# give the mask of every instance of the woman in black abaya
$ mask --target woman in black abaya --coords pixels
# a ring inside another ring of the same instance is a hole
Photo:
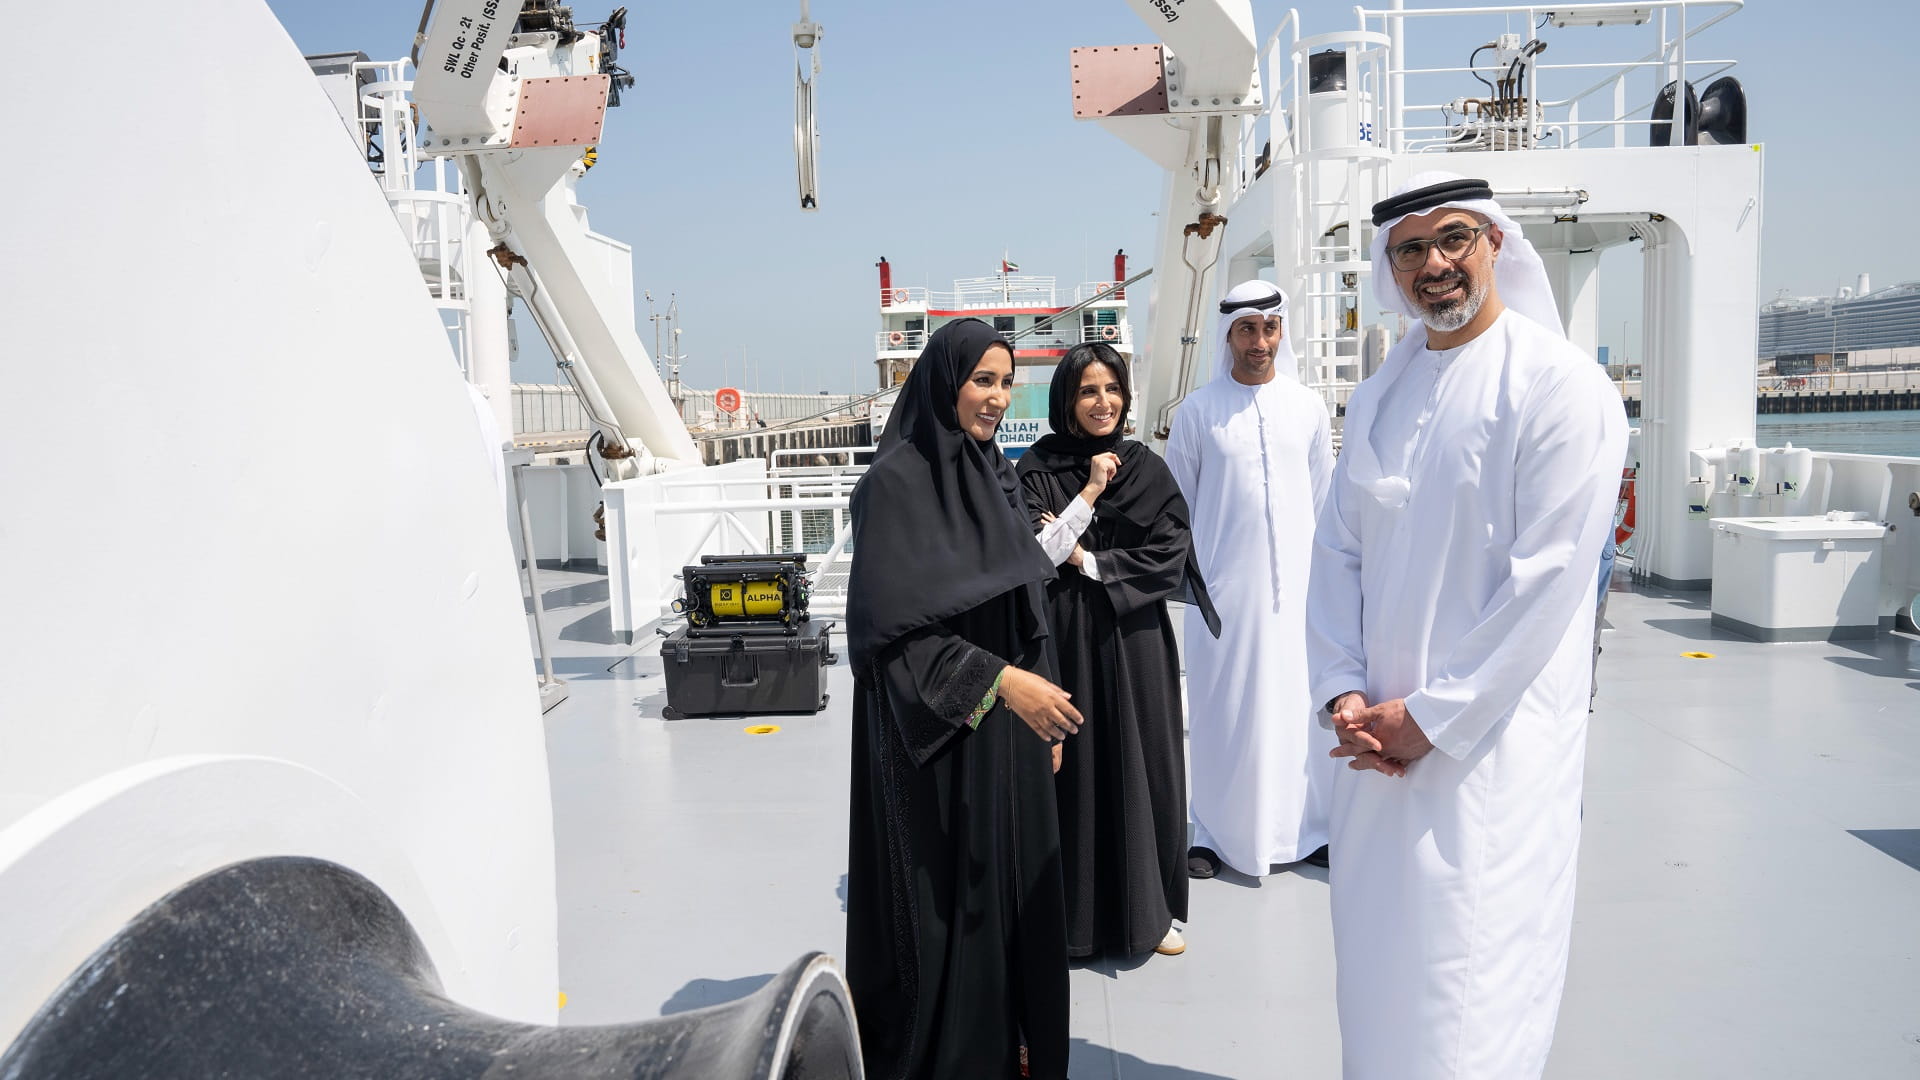
[[[1017,472],[1034,522],[1092,519],[1046,592],[1059,680],[1089,721],[1066,746],[1057,781],[1070,955],[1180,953],[1186,946],[1171,921],[1188,917],[1187,812],[1179,656],[1166,602],[1188,589],[1217,635],[1218,624],[1191,556],[1190,513],[1165,462],[1142,444],[1121,437],[1131,398],[1124,362],[1111,347],[1096,342],[1073,347],[1055,370],[1050,396],[1050,433],[1025,452]],[[1116,454],[1120,465],[1106,484],[1092,461]]]
[[[1012,392],[1012,351],[986,323],[969,318],[939,328],[909,375],[873,463],[851,496],[854,560],[848,605],[849,644],[855,679],[846,963],[868,1076],[880,1080],[1011,1080],[1019,1075],[1024,1044],[1034,1078],[1064,1078],[1068,1044],[1068,974],[1058,835],[1049,744],[1077,730],[1080,715],[1046,676],[1043,582],[1055,573],[1029,529],[1015,474],[992,438]]]

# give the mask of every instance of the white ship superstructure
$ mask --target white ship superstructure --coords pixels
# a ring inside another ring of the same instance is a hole
[[[1015,362],[1015,393],[996,439],[1012,458],[1048,431],[1048,389],[1054,367],[1072,347],[1084,343],[1102,343],[1116,350],[1124,363],[1133,363],[1134,335],[1127,313],[1128,271],[1125,251],[1115,252],[1112,279],[1085,282],[1069,290],[1061,288],[1051,276],[1023,274],[1003,260],[1001,274],[955,280],[950,291],[894,285],[891,262],[883,257],[878,264],[880,329],[875,336],[877,385],[883,389],[900,386],[932,333],[946,323],[967,317],[989,322],[1012,346]],[[892,395],[880,398],[883,419]],[[884,424],[874,425],[876,437]]]

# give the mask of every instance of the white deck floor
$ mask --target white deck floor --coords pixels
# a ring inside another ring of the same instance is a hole
[[[1548,1076],[1556,1078],[1920,1078],[1920,638],[1890,632],[1860,643],[1756,644],[1710,628],[1705,594],[1633,592],[1616,578],[1589,750],[1581,875],[1569,981]],[[779,734],[746,735],[747,720],[662,721],[664,690],[657,645],[609,642],[603,577],[543,570],[542,585],[569,699],[546,716],[558,849],[563,1023],[611,1022],[681,1011],[743,995],[805,951],[842,948],[850,679],[843,662],[832,673],[833,704],[817,717],[778,717]],[[1195,1080],[1338,1076],[1340,1038],[1332,1006],[1333,966],[1324,871],[1301,865],[1257,881],[1232,875],[1194,884],[1186,955],[1083,965],[1073,971],[1074,1080]]]

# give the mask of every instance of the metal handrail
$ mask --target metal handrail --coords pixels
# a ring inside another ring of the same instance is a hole
[[[1660,41],[1653,49],[1633,60],[1557,64],[1537,63],[1532,69],[1536,76],[1558,71],[1606,70],[1612,74],[1569,96],[1548,100],[1538,96],[1538,79],[1530,81],[1526,97],[1527,108],[1539,114],[1533,126],[1542,134],[1558,129],[1560,146],[1567,149],[1607,130],[1654,124],[1652,118],[1640,119],[1652,102],[1627,109],[1621,88],[1628,75],[1646,68],[1660,68],[1683,80],[1697,70],[1707,70],[1700,78],[1712,78],[1737,66],[1731,60],[1696,60],[1687,56],[1685,43],[1743,9],[1745,0],[1641,0],[1637,3],[1513,4],[1476,7],[1398,8],[1354,8],[1357,21],[1364,30],[1372,19],[1392,30],[1406,19],[1469,16],[1524,15],[1530,27],[1544,14],[1569,15],[1610,13],[1628,6],[1657,12]],[[1407,124],[1406,113],[1444,110],[1445,103],[1411,105],[1396,97],[1386,129],[1392,141],[1409,152],[1426,152],[1448,144],[1444,137],[1406,138],[1415,133],[1448,131],[1449,125]],[[1610,87],[1615,88],[1614,117],[1601,120],[1579,119],[1579,104]],[[1409,68],[1397,54],[1385,73],[1397,88],[1408,75],[1426,76],[1465,72],[1472,69],[1452,67]],[[1678,14],[1678,27],[1668,39],[1665,18],[1670,11]],[[1694,9],[1712,12],[1697,22],[1688,17]],[[1547,117],[1547,109],[1567,111],[1565,117]]]
[[[1003,331],[1000,336],[1010,343],[1023,342],[1030,347],[1071,347],[1078,344],[1098,342],[1110,344],[1117,347],[1130,344],[1133,338],[1126,323],[1116,322],[1091,326],[1045,327],[1039,330]],[[930,335],[928,331],[895,331],[879,331],[875,336],[876,347],[882,351],[897,351],[916,352],[922,349]],[[892,339],[897,336],[901,339],[897,343]]]
[[[918,286],[890,286],[879,291],[881,309],[904,309],[963,310],[1012,305],[1054,307],[1061,289],[1052,277],[1008,277],[1004,288],[997,278],[957,279],[957,289],[937,291]],[[1102,280],[1079,283],[1073,290],[1076,303],[1089,300],[1095,303],[1125,304],[1124,283]]]
[[[1100,297],[1096,296],[1073,304],[1050,316],[1036,321],[1034,325],[1023,331],[1016,331],[1010,340],[1016,341],[1020,338],[1051,326],[1052,323],[1068,315],[1075,313],[1100,301]],[[1153,274],[1153,268],[1147,268],[1132,276],[1117,285],[1114,291],[1119,292]]]

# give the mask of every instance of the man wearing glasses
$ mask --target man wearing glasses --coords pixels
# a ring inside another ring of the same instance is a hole
[[[1626,435],[1624,409],[1601,367],[1567,342],[1540,258],[1482,181],[1429,172],[1374,207],[1373,278],[1382,305],[1419,321],[1350,400],[1341,456],[1315,539],[1307,635],[1314,696],[1340,740],[1330,819],[1338,1003],[1347,1078],[1539,1077],[1546,1063],[1565,974],[1574,897],[1597,567],[1609,530]]]

